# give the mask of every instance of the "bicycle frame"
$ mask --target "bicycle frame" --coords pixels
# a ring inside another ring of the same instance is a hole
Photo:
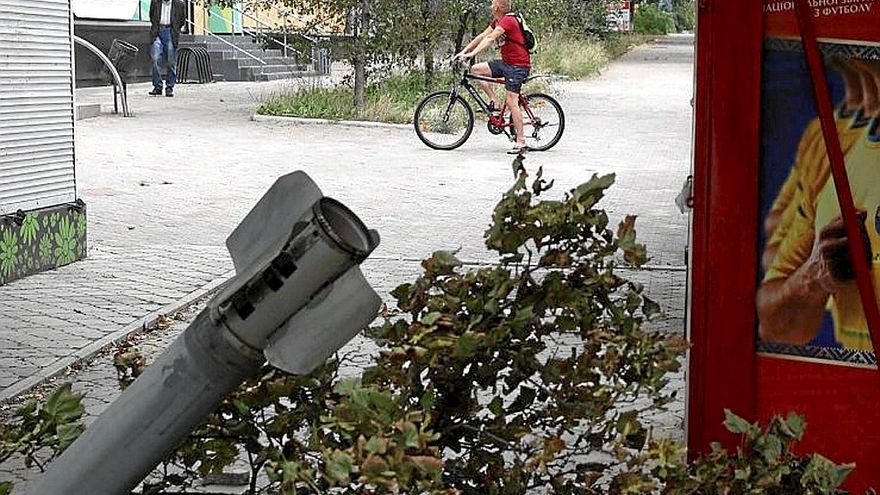
[[[465,70],[460,81],[451,88],[452,102],[460,93],[460,88],[464,87],[477,104],[480,112],[484,113],[488,116],[490,123],[494,126],[499,128],[509,135],[506,129],[514,127],[512,122],[507,123],[504,117],[507,106],[506,99],[496,115],[489,110],[489,105],[479,93],[478,89],[471,84],[470,80],[484,81],[494,84],[504,84],[505,78],[496,78],[477,75],[470,73],[469,70]],[[524,115],[534,120],[535,118],[528,105],[527,99],[521,92],[518,96],[520,106],[523,110]],[[448,118],[448,109],[446,118]]]

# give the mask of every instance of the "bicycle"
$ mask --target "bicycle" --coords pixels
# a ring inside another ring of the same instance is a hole
[[[493,78],[471,74],[466,67],[461,79],[448,91],[438,91],[427,96],[417,106],[414,117],[415,131],[421,141],[432,149],[443,150],[453,150],[465,143],[473,131],[475,117],[473,109],[461,95],[461,89],[464,88],[476,102],[480,112],[488,115],[487,124],[488,131],[494,135],[506,134],[510,140],[515,142],[516,136],[512,121],[509,114],[505,115],[507,109],[506,101],[497,112],[491,112],[489,106],[469,80],[485,81],[495,84],[504,84],[504,78]],[[561,137],[565,126],[565,117],[561,106],[554,98],[542,93],[536,93],[525,95],[521,93],[519,97],[519,105],[522,111],[526,144],[529,150],[545,151],[557,144]],[[530,76],[524,81],[527,82],[541,76]]]

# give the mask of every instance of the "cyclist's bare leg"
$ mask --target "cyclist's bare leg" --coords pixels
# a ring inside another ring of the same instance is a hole
[[[483,90],[490,100],[490,101],[494,103],[494,107],[498,110],[501,106],[501,102],[498,97],[493,88],[493,84],[485,81],[478,80],[476,81]],[[471,74],[487,77],[492,77],[491,70],[487,62],[484,62],[473,65],[470,70]]]
[[[510,110],[511,116],[516,134],[517,145],[525,146],[525,141],[523,119],[522,111],[519,105],[519,94],[514,92],[506,91],[506,105]]]

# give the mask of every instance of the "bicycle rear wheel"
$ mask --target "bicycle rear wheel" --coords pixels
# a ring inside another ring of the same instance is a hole
[[[471,107],[459,96],[454,96],[448,91],[442,91],[428,95],[417,107],[414,118],[414,124],[416,133],[422,142],[433,149],[444,150],[452,150],[462,145],[469,137],[473,129],[474,117]]]
[[[565,119],[563,111],[559,103],[553,98],[545,94],[537,93],[525,96],[528,103],[528,110],[523,109],[524,131],[525,141],[530,150],[545,151],[556,145],[562,136],[565,126]]]

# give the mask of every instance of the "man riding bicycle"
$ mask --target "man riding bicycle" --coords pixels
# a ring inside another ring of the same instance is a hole
[[[493,19],[487,28],[473,39],[456,57],[461,60],[472,58],[495,42],[500,45],[502,59],[476,64],[471,68],[471,73],[482,76],[505,79],[506,105],[510,112],[516,134],[516,145],[507,153],[517,154],[528,150],[523,131],[523,114],[517,102],[523,83],[529,74],[531,63],[524,36],[517,19],[508,13],[511,9],[511,0],[491,0]],[[491,100],[493,109],[500,109],[501,105],[489,82],[480,81],[480,85]]]

